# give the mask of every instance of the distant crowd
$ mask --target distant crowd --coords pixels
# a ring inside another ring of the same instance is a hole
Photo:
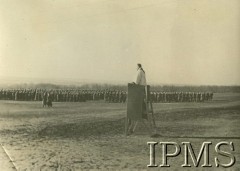
[[[213,99],[213,93],[211,92],[150,92],[151,96],[150,98],[153,103],[166,102],[170,103],[171,102],[201,102],[208,101]]]
[[[127,92],[123,91],[115,90],[86,90],[66,89],[62,90],[56,89],[58,90],[49,89],[51,90],[41,89],[20,89],[16,90],[10,89],[12,90],[3,89],[5,90],[0,90],[0,100],[5,100],[26,101],[48,101],[50,100],[54,102],[81,102],[90,101],[105,100],[106,102],[117,103],[125,103],[127,98]]]
[[[125,103],[127,99],[127,91],[111,90],[87,90],[67,89],[62,90],[56,89],[58,90],[34,89],[2,89],[0,92],[0,100],[4,100],[27,101],[43,101],[43,105],[51,106],[53,102],[77,102],[94,101],[103,100],[109,103]],[[159,103],[182,102],[201,102],[208,101],[213,99],[213,92],[159,92],[155,91],[150,93],[150,98],[153,103]]]

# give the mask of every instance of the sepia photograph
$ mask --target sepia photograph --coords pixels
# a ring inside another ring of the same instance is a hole
[[[0,0],[0,146],[0,171],[70,171],[93,170],[164,170],[227,170],[236,171],[240,170],[240,0],[20,0]]]

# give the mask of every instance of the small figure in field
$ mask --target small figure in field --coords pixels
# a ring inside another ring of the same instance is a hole
[[[47,93],[45,92],[44,91],[42,99],[42,103],[43,107],[46,107],[47,103]]]
[[[49,92],[47,95],[47,103],[48,107],[52,107],[52,96]]]

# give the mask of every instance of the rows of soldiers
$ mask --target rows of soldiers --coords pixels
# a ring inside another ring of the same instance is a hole
[[[45,101],[46,97],[47,97],[52,100],[50,101],[57,102],[79,102],[103,100],[106,102],[113,103],[126,103],[127,93],[123,91],[111,90],[79,90],[73,89],[61,90],[57,90],[35,89],[4,89],[0,90],[0,100],[5,100],[26,101]]]
[[[168,102],[166,103],[175,102],[201,102],[208,101],[213,99],[213,93],[211,92],[151,92],[150,98],[153,103]]]
[[[46,96],[54,102],[79,102],[103,100],[109,103],[125,103],[127,99],[127,91],[111,90],[91,90],[71,89],[61,90],[57,89],[53,90],[53,89],[49,90],[43,89],[2,89],[0,92],[0,100],[4,100],[27,101],[43,101]],[[207,92],[155,92],[150,92],[150,98],[153,103],[186,102],[201,102],[208,101],[213,99],[213,93]]]

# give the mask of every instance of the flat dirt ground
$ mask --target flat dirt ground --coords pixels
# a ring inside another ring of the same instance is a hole
[[[188,170],[225,170],[221,167],[215,168],[214,157],[219,155],[214,150],[216,143],[223,141],[233,142],[235,149],[233,153],[236,158],[235,164],[228,170],[240,170],[240,94],[214,94],[213,101],[201,103],[163,103],[153,104],[158,133],[162,136],[151,138],[147,128],[142,123],[138,124],[136,131],[133,135],[125,136],[124,131],[126,111],[126,104],[98,102],[68,103],[53,103],[53,108],[42,108],[41,102],[4,101],[0,101],[0,142],[12,161],[9,170],[13,169],[13,164],[19,170],[91,170],[89,169],[114,170],[181,170],[184,159],[184,150],[176,157],[168,159],[171,168],[148,168],[149,160],[149,147],[146,142],[153,141],[159,142],[170,141],[180,143],[186,141],[190,142],[198,155],[201,146],[204,141],[209,141],[213,143],[210,146],[210,163],[214,166],[211,168],[192,167]],[[161,165],[161,145],[156,145],[156,164]],[[230,159],[227,157],[219,157],[222,163],[228,164]],[[173,152],[174,148],[169,148],[169,153]],[[226,147],[226,152],[231,150]],[[193,165],[191,159],[189,164]],[[203,164],[203,159],[199,164]]]

